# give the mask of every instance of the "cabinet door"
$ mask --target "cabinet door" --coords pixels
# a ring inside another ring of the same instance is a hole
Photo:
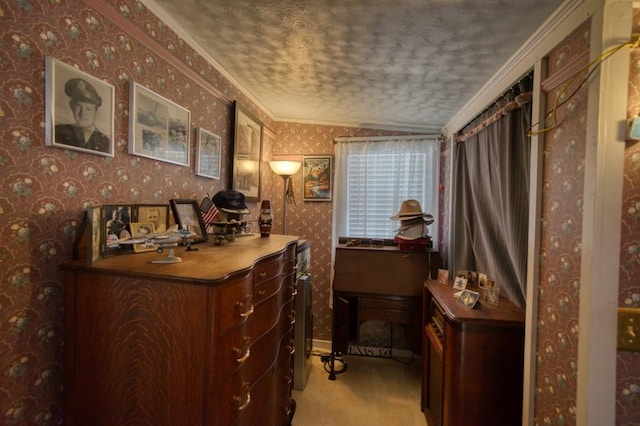
[[[443,404],[444,376],[443,344],[441,335],[433,324],[428,324],[425,328],[425,332],[424,383],[423,407],[430,426],[442,426],[442,421]]]
[[[346,354],[348,350],[349,326],[349,300],[335,295],[333,305],[333,327],[332,348],[333,352],[338,352]]]

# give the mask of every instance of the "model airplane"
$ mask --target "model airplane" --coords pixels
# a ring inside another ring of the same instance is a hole
[[[170,249],[166,257],[149,261],[152,263],[180,263],[182,260],[174,254],[174,247],[181,243],[189,246],[189,239],[198,235],[190,230],[177,229],[177,224],[164,232],[144,235],[130,236],[125,236],[111,241],[112,244],[143,244],[148,247],[156,247],[157,253],[163,253],[164,249]]]

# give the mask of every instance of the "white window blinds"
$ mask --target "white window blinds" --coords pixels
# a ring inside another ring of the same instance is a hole
[[[432,213],[437,221],[437,187],[439,171],[439,160],[438,143],[435,137],[348,138],[339,139],[335,149],[336,157],[334,203],[334,238],[342,236],[369,238],[393,238],[400,222],[390,220],[398,211],[403,200],[414,199],[419,201],[424,212]],[[437,240],[437,222],[429,226],[429,232],[435,244]]]

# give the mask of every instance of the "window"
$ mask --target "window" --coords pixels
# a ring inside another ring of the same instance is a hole
[[[389,219],[396,214],[404,200],[415,199],[419,201],[424,212],[431,213],[437,221],[437,214],[439,163],[438,141],[432,136],[412,137],[339,138],[336,146],[334,206],[334,243],[341,236],[383,239],[392,239],[400,223]],[[435,245],[437,241],[437,225],[435,221],[428,229]]]

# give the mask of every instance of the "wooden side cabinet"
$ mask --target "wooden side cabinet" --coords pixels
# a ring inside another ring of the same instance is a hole
[[[443,285],[430,280],[425,283],[423,303],[424,315],[424,337],[422,407],[428,426],[520,425],[522,415],[522,403],[525,315],[523,310],[502,297],[497,307],[482,302],[473,309],[457,303],[452,285]]]

